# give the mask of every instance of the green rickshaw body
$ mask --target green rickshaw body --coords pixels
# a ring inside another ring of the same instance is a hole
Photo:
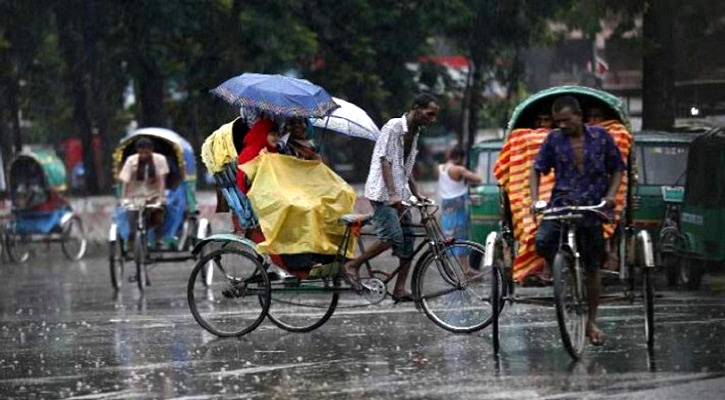
[[[483,182],[479,185],[472,186],[469,191],[471,203],[471,230],[472,240],[483,244],[487,236],[490,232],[498,230],[501,213],[500,200],[500,192],[498,184],[493,172],[493,167],[499,155],[503,144],[503,140],[492,140],[479,143],[471,149],[469,157],[469,168],[483,177]]]
[[[641,131],[634,134],[637,185],[634,191],[634,211],[633,215],[635,227],[648,230],[653,238],[657,239],[667,213],[667,205],[681,205],[683,199],[689,146],[696,136],[693,134],[652,131]]]
[[[681,216],[681,229],[685,238],[686,246],[682,255],[686,258],[703,261],[703,267],[715,267],[719,268],[725,265],[725,129],[720,127],[698,137],[692,142],[687,167],[688,180],[685,187],[685,193]]]
[[[56,155],[54,151],[46,149],[35,149],[33,150],[20,153],[11,164],[8,176],[10,178],[11,188],[13,185],[13,176],[18,174],[17,170],[25,168],[24,163],[34,163],[41,167],[43,174],[43,180],[47,189],[57,192],[64,192],[67,188],[66,180],[67,180],[65,167],[63,161]]]

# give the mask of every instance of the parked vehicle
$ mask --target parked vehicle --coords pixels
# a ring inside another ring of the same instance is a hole
[[[696,138],[691,144],[686,173],[689,178],[686,183],[678,229],[673,241],[672,251],[665,256],[673,258],[667,263],[678,270],[679,280],[687,289],[696,290],[700,285],[703,273],[721,271],[725,265],[725,128],[716,128]]]

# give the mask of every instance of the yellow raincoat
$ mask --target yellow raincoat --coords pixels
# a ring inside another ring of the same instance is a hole
[[[266,240],[258,245],[260,249],[271,254],[294,254],[301,253],[336,254],[345,229],[338,221],[341,216],[353,212],[356,195],[353,188],[324,164],[318,161],[301,160],[290,156],[268,153],[240,166],[252,183],[251,188],[247,194],[260,223],[261,228]],[[353,246],[349,247],[347,257],[353,257]]]

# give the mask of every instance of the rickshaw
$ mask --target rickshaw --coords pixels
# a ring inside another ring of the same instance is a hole
[[[723,209],[725,205],[725,128],[715,128],[696,138],[691,144],[687,167],[687,180],[676,232],[673,236],[671,252],[675,265],[679,265],[679,281],[688,290],[696,290],[700,285],[703,273],[721,271],[725,265],[725,213]]]
[[[70,205],[62,196],[67,188],[65,166],[53,151],[44,149],[20,152],[11,163],[8,173],[9,185],[12,204],[12,211],[4,234],[6,251],[12,261],[19,263],[26,262],[30,256],[30,246],[34,243],[60,243],[64,255],[70,260],[77,261],[85,255],[87,247],[85,232],[81,219],[72,209]]]
[[[654,289],[653,277],[655,264],[651,236],[646,230],[634,231],[632,208],[634,174],[632,154],[629,150],[633,147],[632,137],[629,133],[629,119],[621,100],[604,91],[578,86],[562,86],[541,91],[526,99],[515,108],[506,130],[506,139],[495,171],[501,185],[501,203],[502,215],[500,228],[487,236],[485,246],[484,267],[489,267],[492,275],[493,347],[495,354],[499,352],[499,321],[505,303],[527,303],[554,307],[563,345],[573,359],[580,359],[584,348],[587,305],[582,268],[576,248],[576,230],[574,221],[586,213],[593,212],[602,216],[603,204],[592,206],[560,205],[551,200],[552,206],[547,203],[553,183],[553,174],[542,178],[539,196],[544,202],[536,205],[541,218],[560,221],[563,231],[559,249],[553,263],[553,295],[522,296],[517,294],[514,279],[522,276],[521,272],[530,272],[534,266],[543,268],[544,261],[536,253],[533,239],[538,221],[529,214],[530,200],[528,177],[539,147],[551,129],[533,127],[536,114],[543,110],[550,110],[554,99],[563,95],[571,95],[579,101],[586,117],[587,109],[595,106],[606,110],[610,119],[601,124],[614,138],[620,150],[626,149],[627,170],[617,196],[617,208],[622,217],[603,229],[616,248],[619,269],[615,272],[623,288],[623,294],[603,294],[600,301],[632,301],[642,297],[646,344],[651,351],[654,343],[654,316],[653,311]]]
[[[120,184],[117,190],[118,205],[109,230],[109,262],[111,282],[114,289],[119,290],[123,285],[125,261],[135,262],[135,274],[128,276],[129,281],[135,282],[142,292],[149,283],[148,272],[154,263],[185,261],[198,258],[199,254],[191,252],[195,245],[212,233],[208,219],[200,217],[196,199],[196,162],[192,145],[182,137],[169,129],[148,127],[136,130],[123,138],[113,153],[113,175],[117,176],[127,158],[135,152],[135,142],[141,138],[148,138],[154,143],[154,152],[165,156],[170,170],[166,180],[166,200],[164,221],[160,232],[154,232],[148,228],[148,214],[154,209],[161,208],[161,204],[149,202],[145,199],[134,199],[128,203],[121,200]],[[155,235],[160,235],[163,239],[162,246],[156,247]],[[131,237],[131,223],[136,224],[134,238]],[[133,222],[129,218],[129,214],[134,215]],[[133,242],[133,249],[128,245]]]
[[[324,216],[325,223],[313,226],[285,226],[273,233],[283,235],[304,232],[294,236],[301,248],[322,246],[317,239],[323,230],[326,238],[321,254],[312,254],[317,263],[305,268],[296,268],[277,258],[274,251],[263,251],[277,246],[273,240],[260,243],[235,234],[216,234],[202,241],[194,251],[209,247],[214,249],[198,261],[190,276],[187,291],[189,307],[196,321],[206,330],[218,336],[241,336],[254,330],[266,318],[280,328],[290,332],[306,332],[320,328],[339,307],[358,307],[383,301],[388,295],[386,284],[397,272],[388,273],[368,267],[361,269],[361,294],[365,304],[339,305],[341,294],[355,292],[343,277],[343,263],[352,257],[356,238],[364,227],[370,224],[373,215],[352,214],[356,195],[350,186],[321,162],[297,160],[285,155],[263,154],[252,163],[241,166],[247,175],[254,176],[250,191],[245,194],[236,185],[236,155],[222,135],[232,130],[222,127],[209,137],[202,148],[202,158],[214,175],[218,187],[237,218],[246,227],[273,225],[267,219],[271,211],[281,214],[303,210],[302,214]],[[477,279],[468,279],[463,273],[458,257],[470,254],[470,259],[483,259],[483,246],[473,242],[452,240],[444,237],[435,217],[437,206],[431,202],[412,199],[408,207],[419,211],[421,219],[413,235],[428,238],[414,250],[419,256],[413,266],[412,285],[414,301],[434,323],[453,332],[474,332],[487,326],[491,320],[488,280],[489,274],[480,274]],[[264,177],[265,168],[280,172],[284,164],[288,175],[277,173],[271,175],[290,185],[301,181],[306,185],[301,192],[283,193],[265,187],[259,180]],[[262,203],[255,199],[255,190],[263,190]],[[286,273],[281,274],[273,263],[286,268]],[[321,111],[324,117],[334,106]],[[211,276],[210,285],[204,282]],[[314,191],[311,196],[306,190]]]

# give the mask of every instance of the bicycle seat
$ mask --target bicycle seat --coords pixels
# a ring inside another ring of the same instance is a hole
[[[373,217],[373,214],[346,214],[339,218],[340,223],[344,224],[347,226],[358,224],[362,226],[369,224]]]

